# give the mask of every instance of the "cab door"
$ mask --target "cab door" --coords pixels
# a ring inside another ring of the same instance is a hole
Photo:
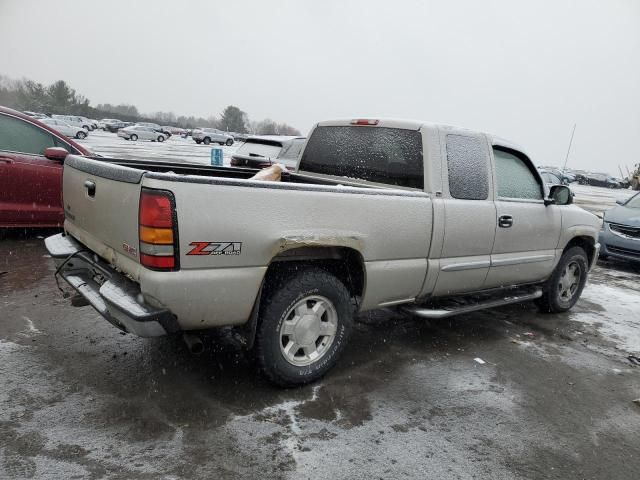
[[[496,228],[496,209],[493,199],[493,179],[490,173],[490,157],[488,141],[484,136],[463,131],[447,130],[441,133],[441,157],[445,163],[442,167],[442,194],[441,208],[444,218],[444,236],[440,255],[439,270],[433,295],[446,295],[483,289],[489,269]]]
[[[545,191],[541,177],[527,156],[513,149],[494,146],[492,150],[492,159],[494,164],[496,191],[496,219],[497,227],[491,259],[491,265],[486,283],[486,287],[495,287],[526,283],[536,282],[546,279],[552,272],[556,262],[557,247],[561,230],[561,215],[559,207],[552,205],[546,206],[544,202]]]

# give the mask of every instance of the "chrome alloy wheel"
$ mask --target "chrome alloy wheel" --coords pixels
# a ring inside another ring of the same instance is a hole
[[[582,272],[579,263],[574,261],[567,264],[559,279],[558,286],[558,293],[561,300],[565,302],[571,301],[577,290],[580,282]]]
[[[336,308],[330,300],[321,296],[307,296],[299,301],[286,313],[280,329],[280,344],[281,352],[286,360],[294,366],[307,366],[319,360],[328,351],[334,340],[337,331],[338,319]]]

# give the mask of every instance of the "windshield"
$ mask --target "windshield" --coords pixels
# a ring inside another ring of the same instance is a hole
[[[632,197],[624,206],[629,208],[633,208],[640,209],[640,193]]]
[[[423,168],[421,135],[419,131],[395,128],[348,126],[328,126],[315,129],[306,146],[299,168],[304,171],[326,174],[414,188],[423,188]]]

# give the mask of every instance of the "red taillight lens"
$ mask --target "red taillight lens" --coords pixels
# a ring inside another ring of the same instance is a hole
[[[159,190],[142,189],[140,198],[139,215],[139,243],[140,261],[143,266],[157,270],[176,270],[180,267],[178,263],[179,253],[178,248],[177,225],[174,196],[171,192]]]
[[[151,227],[172,228],[173,215],[171,198],[166,194],[169,192],[155,192],[147,190],[141,191],[140,206],[140,224]]]
[[[141,252],[140,258],[142,265],[153,268],[158,269],[173,269],[175,266],[175,258],[172,256],[158,256],[148,255]]]

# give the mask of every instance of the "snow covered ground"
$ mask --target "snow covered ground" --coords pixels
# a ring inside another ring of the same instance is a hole
[[[224,155],[224,164],[229,166],[230,158],[242,142],[237,142],[230,146],[209,145],[197,144],[190,137],[184,138],[174,135],[162,143],[138,140],[134,142],[119,137],[114,133],[97,130],[90,132],[87,139],[77,141],[86,146],[96,153],[106,157],[141,160],[172,162],[179,161],[189,163],[210,164],[210,158],[212,148],[222,148]]]

